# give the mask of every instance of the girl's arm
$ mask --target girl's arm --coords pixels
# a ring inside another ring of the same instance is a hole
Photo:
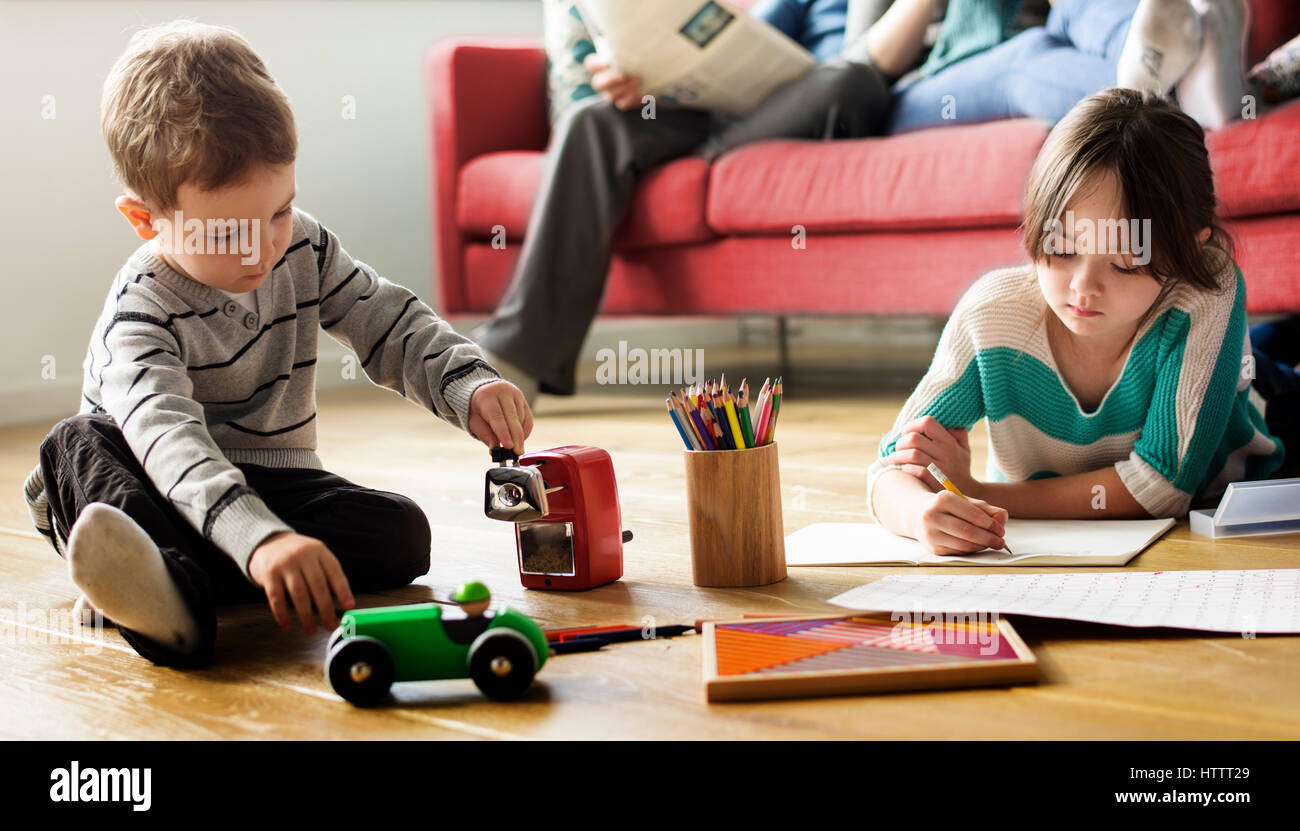
[[[879,465],[898,465],[898,470],[925,490],[937,490],[938,484],[926,469],[930,463],[935,463],[966,496],[999,506],[1016,518],[1098,519],[1147,518],[1152,515],[1132,496],[1115,465],[1081,473],[1020,482],[982,482],[971,476],[969,440],[965,430],[947,429],[933,417],[923,417],[902,426],[892,452],[881,459]],[[887,501],[878,497],[873,501],[879,511]],[[875,486],[878,491],[884,483],[883,475]],[[904,505],[901,509],[906,510],[915,505]]]
[[[1018,518],[1107,519],[1147,518],[1151,516],[1131,494],[1113,465],[1099,470],[1023,482],[975,482],[967,494],[1005,508],[1011,516]]]

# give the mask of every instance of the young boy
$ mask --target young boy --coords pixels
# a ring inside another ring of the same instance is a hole
[[[318,326],[355,351],[365,374],[487,443],[522,450],[533,416],[518,388],[502,380],[477,349],[408,291],[348,256],[335,236],[309,215],[294,208],[296,131],[289,103],[247,41],[229,29],[182,21],[137,33],[105,82],[102,123],[117,177],[126,191],[115,203],[144,243],[117,274],[89,343],[80,413],[56,425],[40,447],[40,462],[24,489],[36,526],[67,559],[73,581],[133,647],[156,664],[203,666],[213,655],[217,603],[266,599],[279,626],[289,628],[291,605],[307,633],[336,626],[335,605],[351,609],[354,594],[405,585],[430,568],[430,528],[421,510],[407,497],[361,487],[323,470],[315,449],[315,372]]]

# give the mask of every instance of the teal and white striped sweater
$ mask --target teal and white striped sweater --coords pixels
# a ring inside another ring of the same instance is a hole
[[[1234,264],[1223,270],[1224,292],[1206,292],[1184,284],[1175,288],[1140,328],[1120,376],[1094,412],[1084,412],[1056,365],[1042,321],[1046,307],[1032,268],[1000,269],[981,278],[965,293],[944,329],[930,369],[906,402],[868,474],[868,506],[879,475],[891,467],[880,460],[894,451],[903,425],[929,414],[946,427],[968,428],[987,418],[990,444],[986,481],[1023,481],[1096,470],[1113,465],[1130,493],[1153,516],[1181,516],[1197,501],[1218,497],[1229,482],[1265,478],[1283,463],[1282,444],[1268,434],[1261,414],[1249,398],[1251,374],[1242,370],[1251,355],[1246,323],[1244,279]]]

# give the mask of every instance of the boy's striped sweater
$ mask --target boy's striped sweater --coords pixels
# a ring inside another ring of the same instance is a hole
[[[1282,464],[1282,444],[1268,434],[1262,416],[1250,400],[1249,345],[1245,311],[1245,286],[1239,270],[1227,263],[1221,277],[1222,292],[1204,292],[1184,283],[1174,289],[1139,329],[1119,377],[1095,411],[1084,412],[1056,365],[1043,322],[1048,311],[1032,267],[997,271],[980,278],[964,295],[945,327],[930,369],[907,401],[890,433],[881,440],[878,458],[868,471],[868,506],[880,474],[891,467],[880,460],[894,451],[903,425],[929,414],[946,427],[969,428],[986,417],[990,443],[987,481],[1021,481],[1090,471],[1113,465],[1132,496],[1153,516],[1181,516],[1196,498],[1216,498],[1231,481],[1265,478]]]
[[[359,365],[372,381],[393,390],[462,429],[468,425],[470,398],[477,387],[500,379],[479,350],[406,289],[378,276],[372,268],[349,257],[334,236],[307,213],[294,209],[291,244],[256,292],[258,313],[251,312],[216,289],[179,274],[157,257],[150,242],[136,250],[116,277],[92,336],[85,362],[81,413],[105,412],[115,420],[152,483],[201,534],[235,559],[245,574],[253,549],[271,533],[290,530],[249,487],[235,462],[275,467],[322,468],[316,449],[315,377],[319,328],[356,352]],[[27,482],[26,495],[39,529],[52,537],[39,466]]]

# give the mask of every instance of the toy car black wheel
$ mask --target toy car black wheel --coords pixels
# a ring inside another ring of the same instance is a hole
[[[332,687],[344,699],[357,706],[373,706],[385,698],[394,679],[394,662],[387,648],[379,641],[368,637],[358,636],[339,643],[331,652],[327,660],[326,673]]]
[[[527,691],[536,673],[537,661],[533,648],[521,634],[509,629],[497,629],[485,633],[477,639],[470,652],[470,675],[481,692],[492,700],[505,701],[518,699]]]

